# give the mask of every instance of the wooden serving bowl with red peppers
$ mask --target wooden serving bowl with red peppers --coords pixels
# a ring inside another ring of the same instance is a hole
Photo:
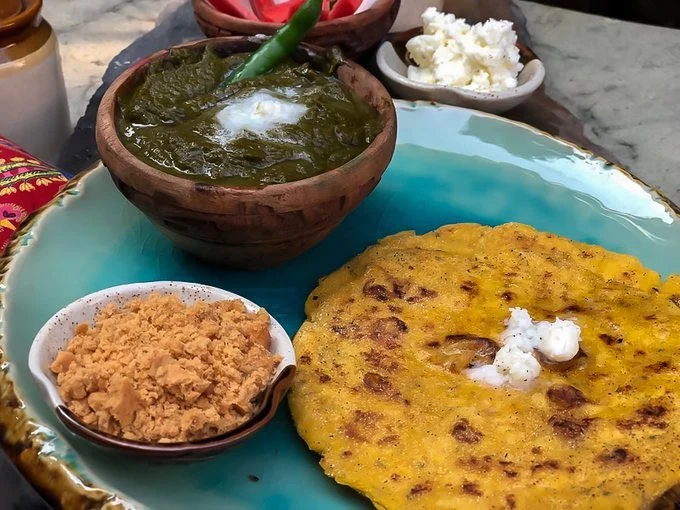
[[[179,247],[209,261],[237,268],[255,269],[274,266],[296,257],[326,237],[377,185],[391,160],[395,149],[397,128],[396,111],[390,95],[378,80],[362,67],[350,61],[342,61],[334,75],[378,112],[383,127],[368,147],[355,158],[340,166],[315,176],[292,182],[255,187],[238,187],[198,182],[166,173],[145,163],[126,148],[117,130],[118,98],[146,73],[151,63],[168,58],[170,50],[164,50],[137,63],[115,80],[102,99],[97,118],[96,141],[102,159],[119,190]],[[244,36],[201,40],[176,47],[199,51],[209,45],[222,56],[255,51],[263,45],[261,40]],[[296,59],[309,60],[324,50],[302,44],[295,51]]]
[[[357,14],[319,21],[307,35],[304,42],[326,48],[338,46],[348,58],[355,59],[368,53],[385,37],[397,17],[401,0],[377,0],[370,8]],[[240,35],[272,35],[284,24],[241,17],[223,12],[215,6],[220,0],[192,0],[195,17],[202,31],[209,37]],[[343,6],[335,4],[336,9]]]

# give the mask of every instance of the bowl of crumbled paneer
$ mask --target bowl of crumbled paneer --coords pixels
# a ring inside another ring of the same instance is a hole
[[[216,288],[192,283],[172,282],[154,282],[126,285],[103,290],[77,300],[53,316],[37,334],[29,355],[29,367],[46,400],[69,430],[101,446],[150,457],[169,459],[195,459],[213,456],[255,433],[271,420],[289,388],[295,373],[295,355],[290,338],[280,324],[263,309],[241,296]]]

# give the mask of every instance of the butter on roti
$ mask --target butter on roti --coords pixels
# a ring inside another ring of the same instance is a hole
[[[288,402],[298,431],[311,449],[321,454],[321,465],[327,475],[367,496],[377,508],[537,508],[583,509],[644,508],[680,480],[680,404],[676,395],[680,361],[680,276],[665,281],[634,258],[511,223],[494,228],[472,224],[446,226],[419,237],[410,231],[384,239],[320,282],[306,303],[307,320],[294,340],[299,367]],[[510,309],[525,308],[536,321],[562,319],[574,321],[581,328],[580,355],[566,363],[543,363],[541,372],[530,388],[494,387],[469,379],[465,370],[492,362]]]

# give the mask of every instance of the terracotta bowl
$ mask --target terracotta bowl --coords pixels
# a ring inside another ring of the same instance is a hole
[[[330,21],[319,22],[306,38],[305,42],[323,47],[340,46],[347,58],[355,58],[364,54],[377,45],[389,31],[397,17],[401,0],[377,0],[371,8],[358,14]],[[225,14],[215,9],[209,0],[192,0],[195,17],[202,31],[209,37],[240,35],[273,35],[283,24],[247,20]]]
[[[74,324],[87,323],[92,324],[97,313],[109,304],[121,306],[130,299],[147,296],[153,293],[177,295],[187,306],[199,300],[210,302],[225,300],[241,300],[250,313],[257,312],[261,307],[243,297],[221,289],[194,283],[162,281],[160,282],[135,283],[102,290],[81,298],[56,313],[40,330],[34,340],[29,353],[29,369],[44,399],[64,425],[73,433],[86,439],[95,445],[111,451],[159,460],[184,462],[209,458],[217,455],[254,435],[273,419],[291,384],[296,370],[296,360],[292,341],[280,324],[271,316],[270,321],[271,351],[280,355],[282,359],[271,382],[257,399],[258,408],[253,418],[236,429],[221,435],[195,442],[173,443],[151,443],[123,439],[87,427],[68,409],[59,392],[56,377],[49,368],[57,353],[65,347],[73,336]]]
[[[337,77],[378,110],[385,127],[364,152],[344,165],[319,175],[295,182],[251,188],[199,183],[163,172],[142,162],[123,146],[115,128],[118,95],[136,84],[151,62],[168,57],[166,49],[139,62],[116,79],[103,97],[97,116],[96,137],[99,152],[118,189],[179,247],[209,261],[238,268],[254,269],[274,266],[294,258],[326,237],[376,186],[392,158],[395,146],[397,125],[395,108],[390,95],[378,80],[357,64],[347,61],[338,68]],[[225,55],[255,50],[262,42],[252,38],[237,37],[208,39],[186,44],[180,47],[200,50],[209,43],[220,54]],[[319,49],[302,45],[295,58],[306,59]]]

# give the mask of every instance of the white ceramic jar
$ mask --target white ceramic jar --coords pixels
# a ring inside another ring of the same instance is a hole
[[[56,163],[61,147],[72,131],[64,81],[56,36],[51,27],[40,15],[43,0],[0,0],[0,134],[18,144],[30,153],[51,164]]]

